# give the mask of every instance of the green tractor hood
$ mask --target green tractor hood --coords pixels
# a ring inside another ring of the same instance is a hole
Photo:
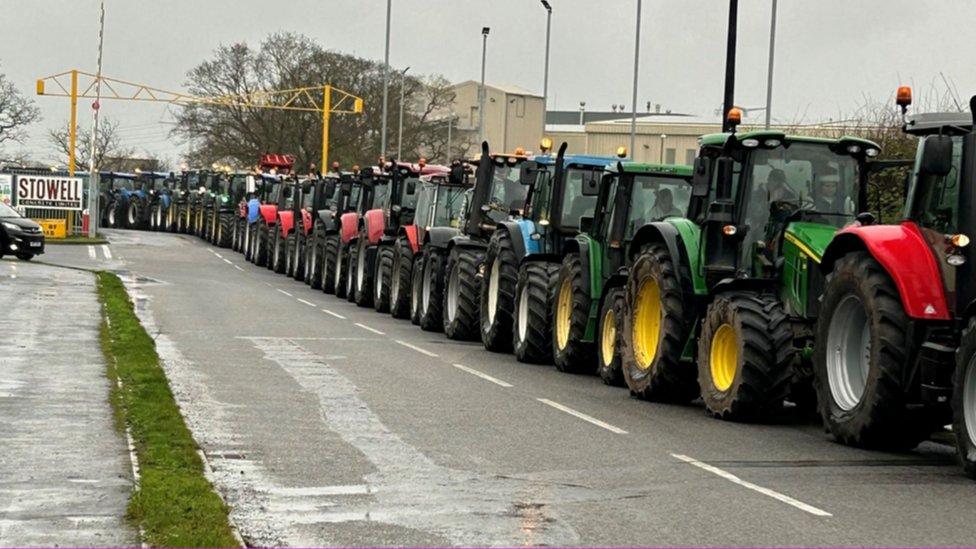
[[[787,228],[785,234],[785,239],[793,243],[802,251],[819,264],[826,248],[832,240],[835,234],[839,229],[831,225],[806,222],[793,222]]]

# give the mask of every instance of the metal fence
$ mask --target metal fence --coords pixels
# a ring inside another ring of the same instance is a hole
[[[85,222],[83,212],[89,209],[88,177],[87,173],[76,172],[75,177],[83,180],[83,194],[82,201],[83,207],[82,211],[28,207],[21,207],[17,204],[16,189],[12,194],[12,206],[24,215],[34,220],[41,221],[47,220],[57,222],[64,220],[66,236],[85,235]],[[61,171],[54,171],[42,169],[16,168],[8,168],[1,170],[0,174],[15,175],[35,175],[69,177],[69,173],[65,170]]]

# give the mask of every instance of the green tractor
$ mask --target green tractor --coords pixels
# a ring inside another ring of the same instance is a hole
[[[688,217],[650,223],[637,230],[628,252],[633,261],[628,277],[621,356],[624,376],[632,395],[645,399],[688,403],[701,395],[708,413],[723,419],[759,419],[781,412],[785,399],[812,410],[814,395],[811,384],[814,329],[825,279],[817,266],[837,230],[862,217],[867,200],[868,161],[881,153],[877,144],[850,136],[836,139],[786,135],[777,131],[755,131],[736,135],[734,123],[731,132],[702,136],[693,176],[692,195]],[[733,108],[729,119],[736,124],[742,115]]]
[[[631,259],[626,253],[639,229],[650,223],[684,215],[691,198],[692,167],[622,162],[605,175],[600,185],[594,215],[581,220],[582,232],[566,245],[555,285],[554,312],[551,316],[552,352],[557,361],[562,361],[561,370],[581,372],[593,370],[593,354],[597,355],[596,370],[605,382],[612,385],[624,385],[618,350],[624,311],[625,289]]]

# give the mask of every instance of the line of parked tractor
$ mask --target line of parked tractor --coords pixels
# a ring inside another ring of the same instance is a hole
[[[700,399],[709,414],[726,420],[763,421],[792,410],[818,410],[826,429],[840,442],[863,447],[906,450],[950,426],[966,473],[976,477],[976,258],[968,237],[976,228],[976,114],[932,113],[906,117],[912,90],[900,87],[897,97],[906,132],[919,138],[915,160],[879,160],[879,145],[853,136],[833,139],[758,131],[702,135],[695,166],[638,163],[618,158],[568,154],[543,138],[539,154],[492,152],[485,142],[478,157],[446,166],[392,161],[320,175],[296,176],[290,155],[266,155],[253,173],[214,170],[112,177],[103,194],[103,225],[196,234],[215,245],[241,251],[246,259],[324,291],[458,340],[481,340],[489,352],[513,352],[520,362],[553,363],[560,371],[598,375],[608,384],[626,386],[637,398],[684,404]],[[868,201],[868,187],[879,171],[908,167],[904,216],[895,224],[880,224]],[[735,108],[728,114],[734,129],[741,115]]]

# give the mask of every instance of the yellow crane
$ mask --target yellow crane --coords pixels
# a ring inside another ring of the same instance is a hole
[[[322,133],[322,172],[326,170],[328,165],[329,131],[331,114],[361,114],[363,110],[363,99],[327,84],[282,90],[260,91],[244,94],[204,97],[175,92],[77,70],[71,70],[36,80],[36,95],[70,98],[69,145],[69,173],[75,175],[75,149],[77,134],[77,103],[79,98],[106,99],[162,103],[185,106],[192,105],[211,105],[296,111],[321,113],[323,126]],[[101,95],[97,98],[95,89],[101,83]]]

